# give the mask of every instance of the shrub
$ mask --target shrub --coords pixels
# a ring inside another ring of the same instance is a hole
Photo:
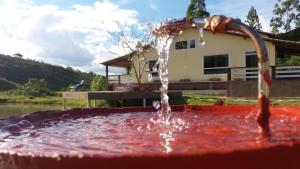
[[[48,87],[47,82],[44,80],[33,79],[29,79],[29,81],[22,87],[21,91],[23,91],[23,94],[27,96],[36,97],[45,96],[49,96],[54,94]]]
[[[92,81],[91,86],[91,90],[94,91],[101,91],[105,89],[105,77],[101,76],[95,76],[93,80]]]

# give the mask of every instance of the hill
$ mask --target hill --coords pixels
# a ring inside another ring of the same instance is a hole
[[[96,75],[93,73],[86,73],[74,70],[71,68],[64,68],[60,66],[51,65],[46,63],[14,57],[9,56],[0,54],[0,85],[5,86],[13,87],[13,85],[26,83],[30,79],[44,79],[47,83],[50,89],[55,90],[59,90],[67,87],[71,84],[75,84],[80,82],[81,80],[85,80],[85,84],[89,85],[92,80]],[[0,86],[0,91],[1,89],[2,86]]]
[[[277,35],[277,38],[285,40],[298,41],[300,41],[300,28],[297,28],[291,31],[286,33],[282,33]]]

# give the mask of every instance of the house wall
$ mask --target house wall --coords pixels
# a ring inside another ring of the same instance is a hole
[[[218,33],[214,34],[209,31],[204,31],[204,37],[206,44],[204,48],[197,47],[197,43],[200,37],[198,31],[193,29],[188,29],[183,31],[183,33],[177,37],[175,39],[171,46],[170,50],[169,67],[169,82],[178,82],[185,79],[189,79],[193,82],[205,81],[209,81],[217,78],[223,81],[227,81],[227,74],[216,74],[208,75],[204,74],[204,56],[216,55],[221,54],[228,54],[229,59],[228,64],[229,67],[246,67],[246,58],[245,53],[248,52],[255,51],[255,48],[253,44],[251,39],[240,36]],[[189,49],[175,50],[175,42],[179,41],[188,40],[193,40],[194,38],[196,41],[196,49]],[[270,66],[275,66],[275,46],[273,43],[266,41],[266,45],[268,50],[270,62]],[[151,50],[145,54],[147,60],[157,60],[157,55],[155,50]],[[148,73],[145,71],[141,82],[148,82]],[[137,62],[135,58],[135,63],[137,66]],[[131,72],[133,75],[133,70]]]

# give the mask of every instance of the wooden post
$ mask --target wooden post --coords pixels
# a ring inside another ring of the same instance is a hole
[[[96,108],[96,100],[93,100],[93,107]]]
[[[146,107],[146,98],[143,98],[143,107]]]
[[[272,66],[271,68],[272,70],[272,79],[276,79],[276,66]]]
[[[121,75],[118,75],[118,84],[121,84]]]
[[[232,79],[232,78],[231,75],[232,77],[231,72],[231,68],[228,68],[227,71],[227,81],[231,81]]]
[[[86,100],[87,104],[86,102],[86,108],[90,108],[90,100],[88,99]]]
[[[108,65],[106,65],[106,85],[105,83],[106,87],[105,85],[107,92],[109,89],[109,78],[108,80],[109,76],[108,78],[109,70]]]
[[[65,99],[63,97],[62,101],[63,111],[64,111],[66,107],[65,104]]]

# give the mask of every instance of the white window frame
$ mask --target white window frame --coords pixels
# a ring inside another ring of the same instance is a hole
[[[215,75],[212,73],[205,73],[205,70],[214,70],[223,69],[227,69],[229,68],[230,58],[228,53],[226,54],[221,54],[207,55],[203,56],[203,74],[206,75]],[[218,56],[221,55],[227,55],[228,65],[227,67],[217,67],[205,68],[205,57],[209,57]],[[225,73],[216,73],[219,74],[227,74]]]
[[[175,42],[175,50],[184,50],[193,49],[197,48],[197,44],[196,43],[197,43],[195,39],[189,39],[187,40],[179,40]],[[181,49],[176,49],[176,43],[181,42],[183,41],[187,41],[187,48]],[[191,48],[191,41],[195,41],[195,46],[194,48]]]

